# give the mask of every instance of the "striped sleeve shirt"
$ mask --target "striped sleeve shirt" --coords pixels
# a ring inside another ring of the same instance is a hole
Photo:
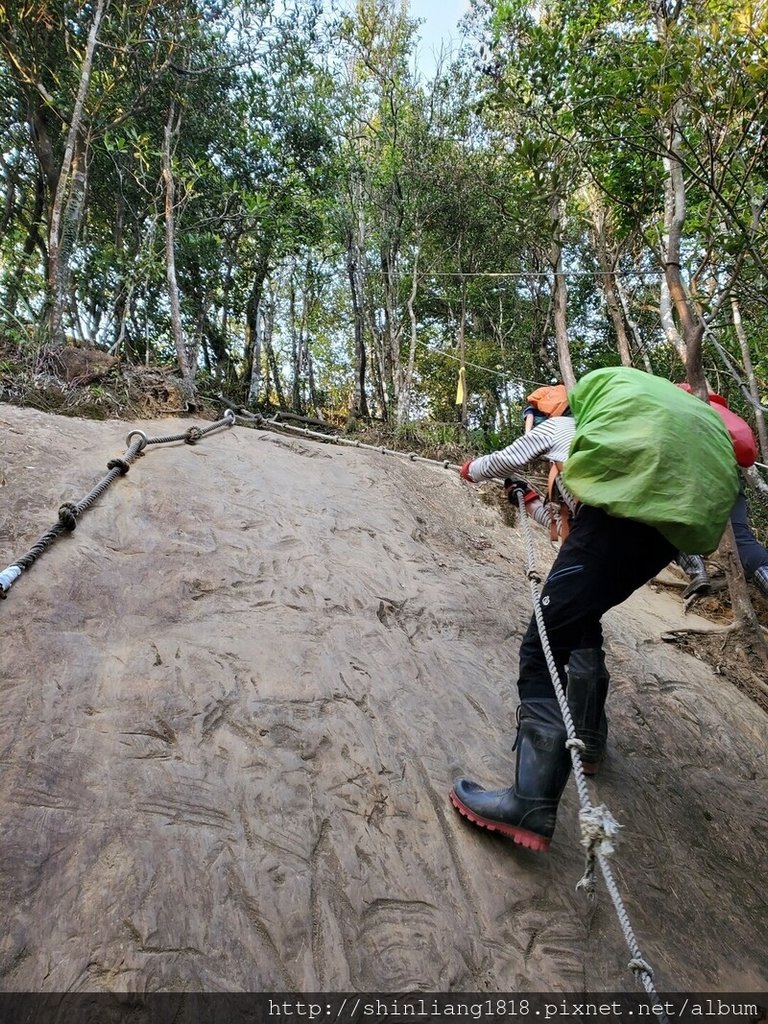
[[[560,416],[548,419],[517,439],[510,445],[503,449],[472,461],[469,467],[469,474],[475,482],[496,478],[513,477],[527,464],[536,459],[564,463],[567,459],[576,428],[575,420],[570,416]],[[576,509],[577,502],[564,485],[558,473],[556,480],[557,489],[572,511]]]

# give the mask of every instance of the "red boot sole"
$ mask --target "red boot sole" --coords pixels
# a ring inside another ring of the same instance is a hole
[[[548,852],[551,843],[550,839],[521,828],[484,818],[478,815],[461,802],[452,788],[449,794],[449,799],[458,812],[474,824],[491,832],[497,832],[512,839],[517,844],[536,852]]]

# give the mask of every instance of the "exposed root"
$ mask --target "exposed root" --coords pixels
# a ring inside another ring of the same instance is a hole
[[[768,685],[764,681],[766,674],[766,659],[761,638],[748,628],[731,621],[726,625],[709,628],[684,628],[672,630],[662,634],[661,639],[665,642],[675,644],[681,649],[710,665],[718,675],[725,677],[768,712]],[[768,633],[761,625],[762,634]]]
[[[662,634],[660,638],[663,642],[674,643],[687,636],[695,635],[711,636],[737,632],[742,628],[732,621],[731,623],[724,626],[708,628],[701,628],[691,627],[672,630]]]

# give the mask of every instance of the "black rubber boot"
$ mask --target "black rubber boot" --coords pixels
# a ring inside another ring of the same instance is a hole
[[[604,710],[610,678],[606,668],[603,651],[599,648],[574,650],[569,658],[568,673],[567,698],[577,737],[585,743],[585,749],[581,756],[585,775],[594,775],[606,753],[608,725]]]
[[[450,792],[450,799],[456,809],[475,825],[509,836],[518,844],[539,852],[547,852],[555,826],[557,808],[570,771],[571,757],[565,746],[567,736],[559,705],[555,697],[523,701],[521,705],[517,741],[516,780],[513,786],[503,790],[489,791],[472,781],[463,778],[455,782]]]
[[[685,573],[689,576],[690,582],[683,592],[683,600],[696,595],[710,594],[712,588],[711,580],[707,571],[705,563],[702,557],[698,555],[690,555],[679,552],[676,560]]]

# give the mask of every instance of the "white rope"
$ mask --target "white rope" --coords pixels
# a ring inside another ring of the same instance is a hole
[[[280,422],[277,418],[267,419],[258,414],[253,414],[241,409],[235,412],[236,417],[259,426],[294,433],[327,443],[364,449],[388,455],[393,455],[415,462],[425,462],[440,466],[447,469],[460,470],[460,466],[447,460],[436,460],[415,454],[391,449],[384,446],[373,445],[350,439],[327,434]]]
[[[584,889],[590,898],[594,898],[595,889],[594,874],[595,860],[599,864],[632,957],[627,966],[639,977],[645,989],[656,1005],[660,1003],[653,981],[653,971],[643,957],[613,876],[608,858],[614,851],[614,842],[621,828],[604,805],[593,806],[589,796],[580,754],[585,745],[577,738],[570,710],[551,649],[546,631],[540,597],[541,578],[535,568],[535,556],[532,533],[525,508],[522,493],[518,492],[517,499],[527,547],[527,575],[532,593],[534,613],[542,647],[565,725],[568,738],[566,745],[571,755],[574,776],[580,803],[581,844],[586,848],[586,863],[584,875],[577,884],[577,889]],[[658,1019],[669,1024],[667,1016],[661,1015]]]
[[[573,721],[546,632],[540,597],[541,578],[536,570],[533,537],[521,493],[517,493],[517,500],[523,523],[527,554],[527,577],[530,584],[536,621],[543,650],[567,732],[566,746],[570,753],[580,804],[581,843],[586,849],[585,872],[575,888],[584,890],[591,899],[595,893],[595,861],[599,864],[632,958],[627,965],[639,979],[656,1006],[661,1004],[653,982],[653,970],[643,957],[610,867],[608,858],[613,852],[621,827],[604,804],[595,806],[591,803],[581,760],[584,743],[577,737]],[[328,443],[347,445],[458,470],[459,465],[364,443],[282,423],[240,410],[236,415],[255,424],[315,438]],[[669,1024],[667,1016],[662,1014],[656,1019]]]

